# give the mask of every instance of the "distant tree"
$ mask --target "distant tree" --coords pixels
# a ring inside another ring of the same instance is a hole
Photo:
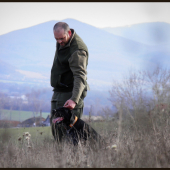
[[[136,113],[138,113],[147,112],[152,109],[158,104],[163,103],[169,103],[170,101],[170,70],[164,68],[158,65],[158,66],[151,70],[138,70],[140,71],[133,70],[128,71],[128,75],[124,76],[122,81],[120,82],[114,81],[113,84],[112,88],[110,91],[110,100],[113,106],[117,108],[118,112],[119,111],[120,105],[126,113],[132,116],[131,112],[133,109],[134,117]]]
[[[108,107],[110,106],[105,106],[107,107],[103,107],[99,112],[98,110],[98,115],[102,116],[105,120],[108,120],[112,118],[112,120],[115,114],[111,108]]]
[[[91,118],[93,110],[93,106],[91,104],[89,112],[89,122],[91,122]]]
[[[23,99],[19,98],[17,100],[17,104],[19,107],[19,122],[21,122],[21,114],[23,103]]]
[[[5,93],[1,92],[0,93],[0,121],[3,117],[3,113],[2,111],[4,108],[5,104],[7,101],[7,95]]]
[[[39,114],[40,110],[42,110],[42,105],[44,104],[45,106],[45,103],[42,98],[42,94],[44,94],[46,90],[44,89],[40,89],[42,90],[33,90],[29,93],[26,94],[26,96],[28,100],[28,102],[32,109],[33,115],[34,117]]]

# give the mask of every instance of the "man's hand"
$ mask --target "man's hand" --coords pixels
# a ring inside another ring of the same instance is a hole
[[[76,105],[77,104],[73,101],[69,99],[70,100],[67,100],[63,107],[70,108],[68,109],[73,110]]]

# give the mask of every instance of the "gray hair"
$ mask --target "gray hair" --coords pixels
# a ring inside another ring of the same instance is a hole
[[[61,30],[61,28],[64,29],[65,33],[67,33],[70,29],[69,25],[67,23],[63,22],[59,22],[55,24],[53,28],[53,31],[57,31],[59,27]]]

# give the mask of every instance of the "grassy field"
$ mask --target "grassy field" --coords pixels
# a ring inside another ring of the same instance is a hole
[[[93,122],[89,123],[101,136],[105,142],[100,145],[93,145],[93,142],[87,141],[85,144],[83,141],[79,142],[78,146],[74,146],[66,140],[61,143],[57,143],[53,138],[51,132],[50,127],[10,128],[0,128],[0,168],[170,168],[170,104],[169,86],[170,80],[170,71],[162,70],[156,67],[156,70],[152,72],[141,71],[132,73],[129,78],[125,76],[125,80],[121,83],[115,83],[111,92],[111,98],[112,104],[118,109],[118,117],[111,121]],[[154,96],[146,95],[149,83]],[[110,115],[110,111],[106,109],[102,112]],[[32,113],[22,113],[25,115],[31,117]],[[28,132],[27,136],[22,134]],[[6,111],[5,115],[9,116]]]
[[[88,141],[86,145],[82,142],[76,147],[65,141],[59,144],[53,139],[51,132],[50,127],[34,127],[26,128],[0,129],[0,168],[170,168],[170,127],[169,120],[170,116],[168,112],[162,115],[150,117],[146,112],[137,116],[132,119],[129,117],[124,118],[122,121],[118,120],[101,122],[93,122],[89,123],[102,137],[106,143],[99,147],[94,148]],[[31,135],[29,140],[22,134],[27,131]]]
[[[33,117],[33,112],[29,111],[25,111],[11,110],[12,111],[4,109],[0,111],[3,113],[2,114],[2,118],[8,120],[10,120],[10,113],[11,115],[11,120],[14,121],[23,121],[32,117]],[[42,112],[42,117],[46,119],[47,117],[50,113],[51,112]],[[83,115],[83,117],[87,118],[88,117],[87,115]],[[36,115],[37,117],[40,116],[40,113]]]
[[[88,164],[87,158],[90,161],[88,157],[88,151],[89,153],[93,152],[90,148],[81,146],[75,147],[72,145],[65,142],[61,144],[56,143],[53,138],[50,127],[30,127],[28,128],[10,128],[8,129],[0,128],[0,154],[2,159],[0,161],[0,168],[5,168],[9,167],[18,168],[31,168],[35,167],[39,168],[40,167],[47,168],[52,167],[50,168],[61,167],[88,167],[92,166],[90,162]],[[101,123],[94,122],[96,123],[90,123],[98,132],[102,131],[102,137],[108,128],[111,124],[107,123],[99,122]],[[28,140],[26,140],[26,136],[22,136],[25,132],[29,132],[31,136],[28,144]],[[81,165],[81,161],[84,163]]]
[[[14,110],[10,111],[10,110],[3,109],[1,112],[2,112],[2,115],[3,119],[7,119],[10,120],[10,113],[11,115],[11,120],[19,121],[23,121],[29,118],[33,117],[33,113],[30,111],[22,111]],[[42,117],[46,119],[47,117],[50,113],[46,112],[42,112]],[[36,116],[40,116],[40,113],[36,115]]]

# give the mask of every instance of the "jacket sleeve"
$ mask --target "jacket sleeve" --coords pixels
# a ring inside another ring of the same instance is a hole
[[[72,97],[70,99],[77,103],[78,103],[81,95],[85,87],[85,85],[87,77],[86,64],[87,66],[87,55],[85,51],[83,50],[78,50],[74,52],[71,56],[68,61],[69,63],[70,68],[73,73],[74,81],[73,89],[72,93]]]

